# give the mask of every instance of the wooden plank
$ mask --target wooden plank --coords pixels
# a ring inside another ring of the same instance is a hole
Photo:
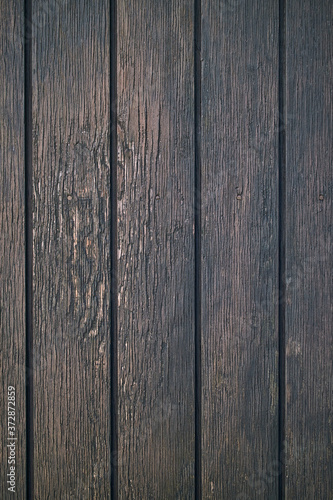
[[[277,498],[278,490],[278,216],[278,3],[264,0],[225,2],[214,0],[202,3],[202,44],[201,49],[202,71],[201,130],[202,196],[202,327],[202,497],[206,499],[220,499]]]
[[[333,498],[333,393],[332,306],[333,302],[332,277],[332,166],[333,160],[332,139],[333,109],[332,88],[333,34],[332,28],[333,6],[331,0],[320,0],[315,6],[308,0],[287,1],[286,20],[286,110],[288,118],[286,133],[286,295],[285,299],[286,315],[286,442],[287,452],[285,498]]]
[[[110,261],[110,143],[110,60],[109,1],[52,2],[46,12],[43,0],[33,0],[33,134],[34,212],[33,216],[34,304],[34,498],[110,498],[110,367],[109,360],[110,338]]]
[[[1,333],[0,346],[1,385],[0,454],[1,471],[0,498],[7,498],[13,496],[22,499],[26,498],[26,458],[26,437],[25,432],[26,414],[25,367],[25,345],[26,341],[25,310],[25,185],[24,154],[24,59],[23,2],[19,0],[8,1],[0,0],[0,42],[1,78],[2,86],[0,94],[0,198],[1,202],[0,219],[0,324]],[[15,416],[15,431],[8,428],[8,408],[13,411],[12,404],[8,405],[8,388],[12,385],[15,389]],[[11,485],[7,483],[11,465],[15,467],[15,494],[7,490]],[[13,460],[10,452],[15,455],[15,464],[7,462]],[[7,448],[7,445],[15,443],[15,447]],[[9,437],[15,437],[17,440],[8,440]],[[14,432],[14,436],[9,435],[9,431]]]
[[[194,202],[194,167],[193,2],[189,0],[173,0],[166,2],[134,1],[119,2],[117,19],[118,71],[118,247],[119,313],[118,322],[119,384],[119,454],[118,458],[119,484],[119,498],[127,499],[150,498],[194,498]]]

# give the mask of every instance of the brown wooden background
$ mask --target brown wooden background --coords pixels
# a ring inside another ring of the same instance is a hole
[[[1,30],[0,233],[1,413],[1,499],[213,499],[220,500],[273,499],[333,499],[333,464],[332,253],[332,151],[333,2],[327,0],[19,0],[0,0]],[[7,386],[16,387],[16,494],[7,491]]]

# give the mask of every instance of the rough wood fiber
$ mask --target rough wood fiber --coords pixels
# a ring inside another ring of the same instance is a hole
[[[94,2],[87,0],[52,2],[46,12],[44,2],[35,0],[33,6],[33,155],[34,211],[33,215],[34,297],[34,480],[35,498],[93,499],[110,498],[110,378],[109,374],[110,284],[109,254],[110,240],[110,206],[109,124],[110,120],[109,83],[109,2],[105,0]]]
[[[202,490],[204,499],[218,499],[277,498],[278,478],[277,461],[278,455],[278,114],[278,3],[264,0],[229,2],[211,1],[202,2],[202,109],[201,113],[202,175],[202,443]]]
[[[173,499],[194,498],[194,211],[194,171],[193,2],[186,0],[165,2],[132,0],[118,3],[118,242],[119,316],[118,320],[119,356],[119,499]]]
[[[21,499],[26,499],[25,484],[25,454],[26,450],[25,427],[25,259],[25,230],[24,205],[25,201],[24,162],[24,56],[23,21],[23,2],[16,0],[10,2],[0,0],[0,73],[2,82],[0,96],[0,273],[0,327],[1,331],[0,352],[1,385],[0,456],[1,469],[0,480],[0,497],[4,499],[14,497]],[[8,491],[7,476],[9,469],[7,458],[8,431],[7,426],[7,394],[8,386],[14,386],[16,390],[16,470],[16,495]]]
[[[333,102],[332,95],[333,73],[333,3],[329,0],[320,0],[315,5],[309,1],[287,1],[286,20],[286,110],[287,114],[286,143],[287,152],[286,173],[286,295],[285,299],[286,315],[286,367],[287,375],[286,398],[286,431],[287,453],[286,496],[287,500],[306,498],[333,499],[333,391],[332,308],[333,300],[332,277],[332,167],[333,161],[332,138]]]

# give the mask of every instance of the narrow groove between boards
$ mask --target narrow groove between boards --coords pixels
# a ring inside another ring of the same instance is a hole
[[[24,8],[24,108],[25,163],[25,284],[26,330],[26,492],[27,500],[32,500],[34,497],[34,488],[33,479],[34,469],[33,465],[34,451],[33,399],[33,285],[32,281],[33,277],[33,231],[32,208],[32,189],[33,177],[32,154],[32,0],[25,0]]]
[[[279,431],[279,460],[281,468],[279,478],[279,499],[284,500],[285,496],[285,469],[284,465],[285,441],[285,420],[286,388],[285,371],[286,367],[285,352],[285,312],[286,288],[285,279],[286,257],[285,239],[286,205],[286,122],[285,95],[286,67],[286,43],[285,38],[286,24],[285,11],[286,7],[285,0],[279,0],[279,313],[279,332],[279,415],[278,419]]]
[[[195,136],[195,244],[195,496],[196,500],[202,499],[202,466],[201,462],[202,448],[202,385],[201,362],[201,308],[202,304],[201,289],[201,149],[201,43],[201,0],[195,0],[194,23],[194,104]]]

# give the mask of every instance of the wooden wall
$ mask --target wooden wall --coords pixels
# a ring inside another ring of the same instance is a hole
[[[333,498],[332,228],[333,6],[331,0],[187,0],[48,0],[0,0],[0,65],[2,88],[0,95],[0,258],[1,499],[126,499],[327,500]],[[15,387],[15,495],[8,490],[9,464],[8,387]]]

